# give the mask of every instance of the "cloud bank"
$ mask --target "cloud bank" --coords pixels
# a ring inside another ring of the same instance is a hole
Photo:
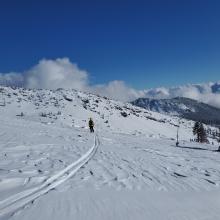
[[[70,62],[69,58],[65,58],[61,59],[59,58],[55,60],[47,60],[45,59],[40,61],[37,65],[33,67],[29,70],[24,73],[24,86],[28,88],[44,88],[48,89],[67,88],[72,88],[80,90],[85,90],[83,89],[87,86],[88,80],[88,74],[86,71],[79,69],[77,65]]]
[[[181,86],[168,88],[160,87],[162,88],[151,89],[146,91],[145,96],[151,98],[159,99],[179,97],[184,97],[194,99],[211,105],[220,108],[220,82],[214,83],[209,82],[211,83],[197,84],[192,84]]]
[[[23,75],[20,74],[15,72],[12,72],[4,74],[0,73],[0,85],[9,86],[15,86],[20,87],[24,85],[24,79]]]
[[[116,81],[112,81],[107,84],[100,85],[96,85],[90,88],[93,93],[109,97],[110,98],[118,100],[125,102],[134,100],[141,97],[144,97],[145,95],[144,91],[139,91],[127,86],[124,81],[120,81],[114,80]]]
[[[92,85],[89,82],[89,75],[87,71],[81,69],[67,58],[59,58],[54,60],[44,59],[39,61],[39,63],[28,70],[21,73],[12,72],[10,73],[0,73],[0,85],[13,86],[20,86],[28,88],[40,88],[51,89],[64,88],[66,89],[71,88],[83,91],[88,91],[96,94],[125,102],[134,100],[140,97],[146,97],[159,99],[162,98],[173,98],[178,96],[183,97],[191,98],[220,108],[220,82],[216,83],[192,84],[177,87],[165,88],[164,87],[146,90],[137,90],[128,86],[125,82],[115,80],[106,84]]]
[[[90,85],[89,82],[88,72],[79,68],[76,64],[72,63],[68,58],[59,58],[54,60],[42,59],[39,63],[28,70],[21,73],[0,73],[0,85],[15,86],[21,86],[26,88],[51,89],[63,88],[67,89],[71,88],[83,91],[87,91],[104,96],[118,100],[126,102],[127,101],[131,101],[144,95],[144,93],[131,88],[125,84],[125,82],[116,80],[108,83],[109,84],[95,85]]]

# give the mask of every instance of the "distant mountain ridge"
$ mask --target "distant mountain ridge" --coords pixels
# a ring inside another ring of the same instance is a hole
[[[173,115],[180,116],[184,118],[196,121],[201,121],[206,124],[217,125],[215,126],[220,126],[220,109],[198,101],[189,98],[181,97],[175,97],[177,98],[165,99],[158,99],[144,98],[140,98],[132,102],[131,103],[136,106],[144,108],[148,110],[165,114],[169,115]]]
[[[215,107],[220,108],[220,80],[219,82],[213,83],[213,82],[197,84],[188,84],[180,86],[168,87],[169,88],[164,87],[160,87],[151,89],[145,91],[145,95],[141,97],[143,98],[160,99],[171,99],[177,97],[184,97],[202,102]]]

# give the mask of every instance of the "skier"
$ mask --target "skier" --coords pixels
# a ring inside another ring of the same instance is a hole
[[[94,131],[94,123],[91,117],[89,120],[89,121],[88,125],[89,123],[90,132],[93,133]]]

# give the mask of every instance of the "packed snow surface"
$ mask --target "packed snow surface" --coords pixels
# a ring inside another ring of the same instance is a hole
[[[140,219],[171,220],[194,219],[218,220],[220,215],[220,163],[217,143],[213,139],[213,144],[200,144],[188,141],[193,138],[192,133],[193,122],[152,112],[126,104],[93,95],[71,90],[35,90],[15,89],[2,87],[0,91],[0,209],[0,219],[26,220],[51,219],[83,219],[109,219]],[[94,118],[96,134],[90,134],[87,125],[89,116]],[[175,140],[178,125],[179,125],[180,147],[175,147]]]

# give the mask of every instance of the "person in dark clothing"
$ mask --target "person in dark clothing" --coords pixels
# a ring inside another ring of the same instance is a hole
[[[89,120],[89,124],[90,132],[93,133],[94,131],[94,123],[91,117]]]

